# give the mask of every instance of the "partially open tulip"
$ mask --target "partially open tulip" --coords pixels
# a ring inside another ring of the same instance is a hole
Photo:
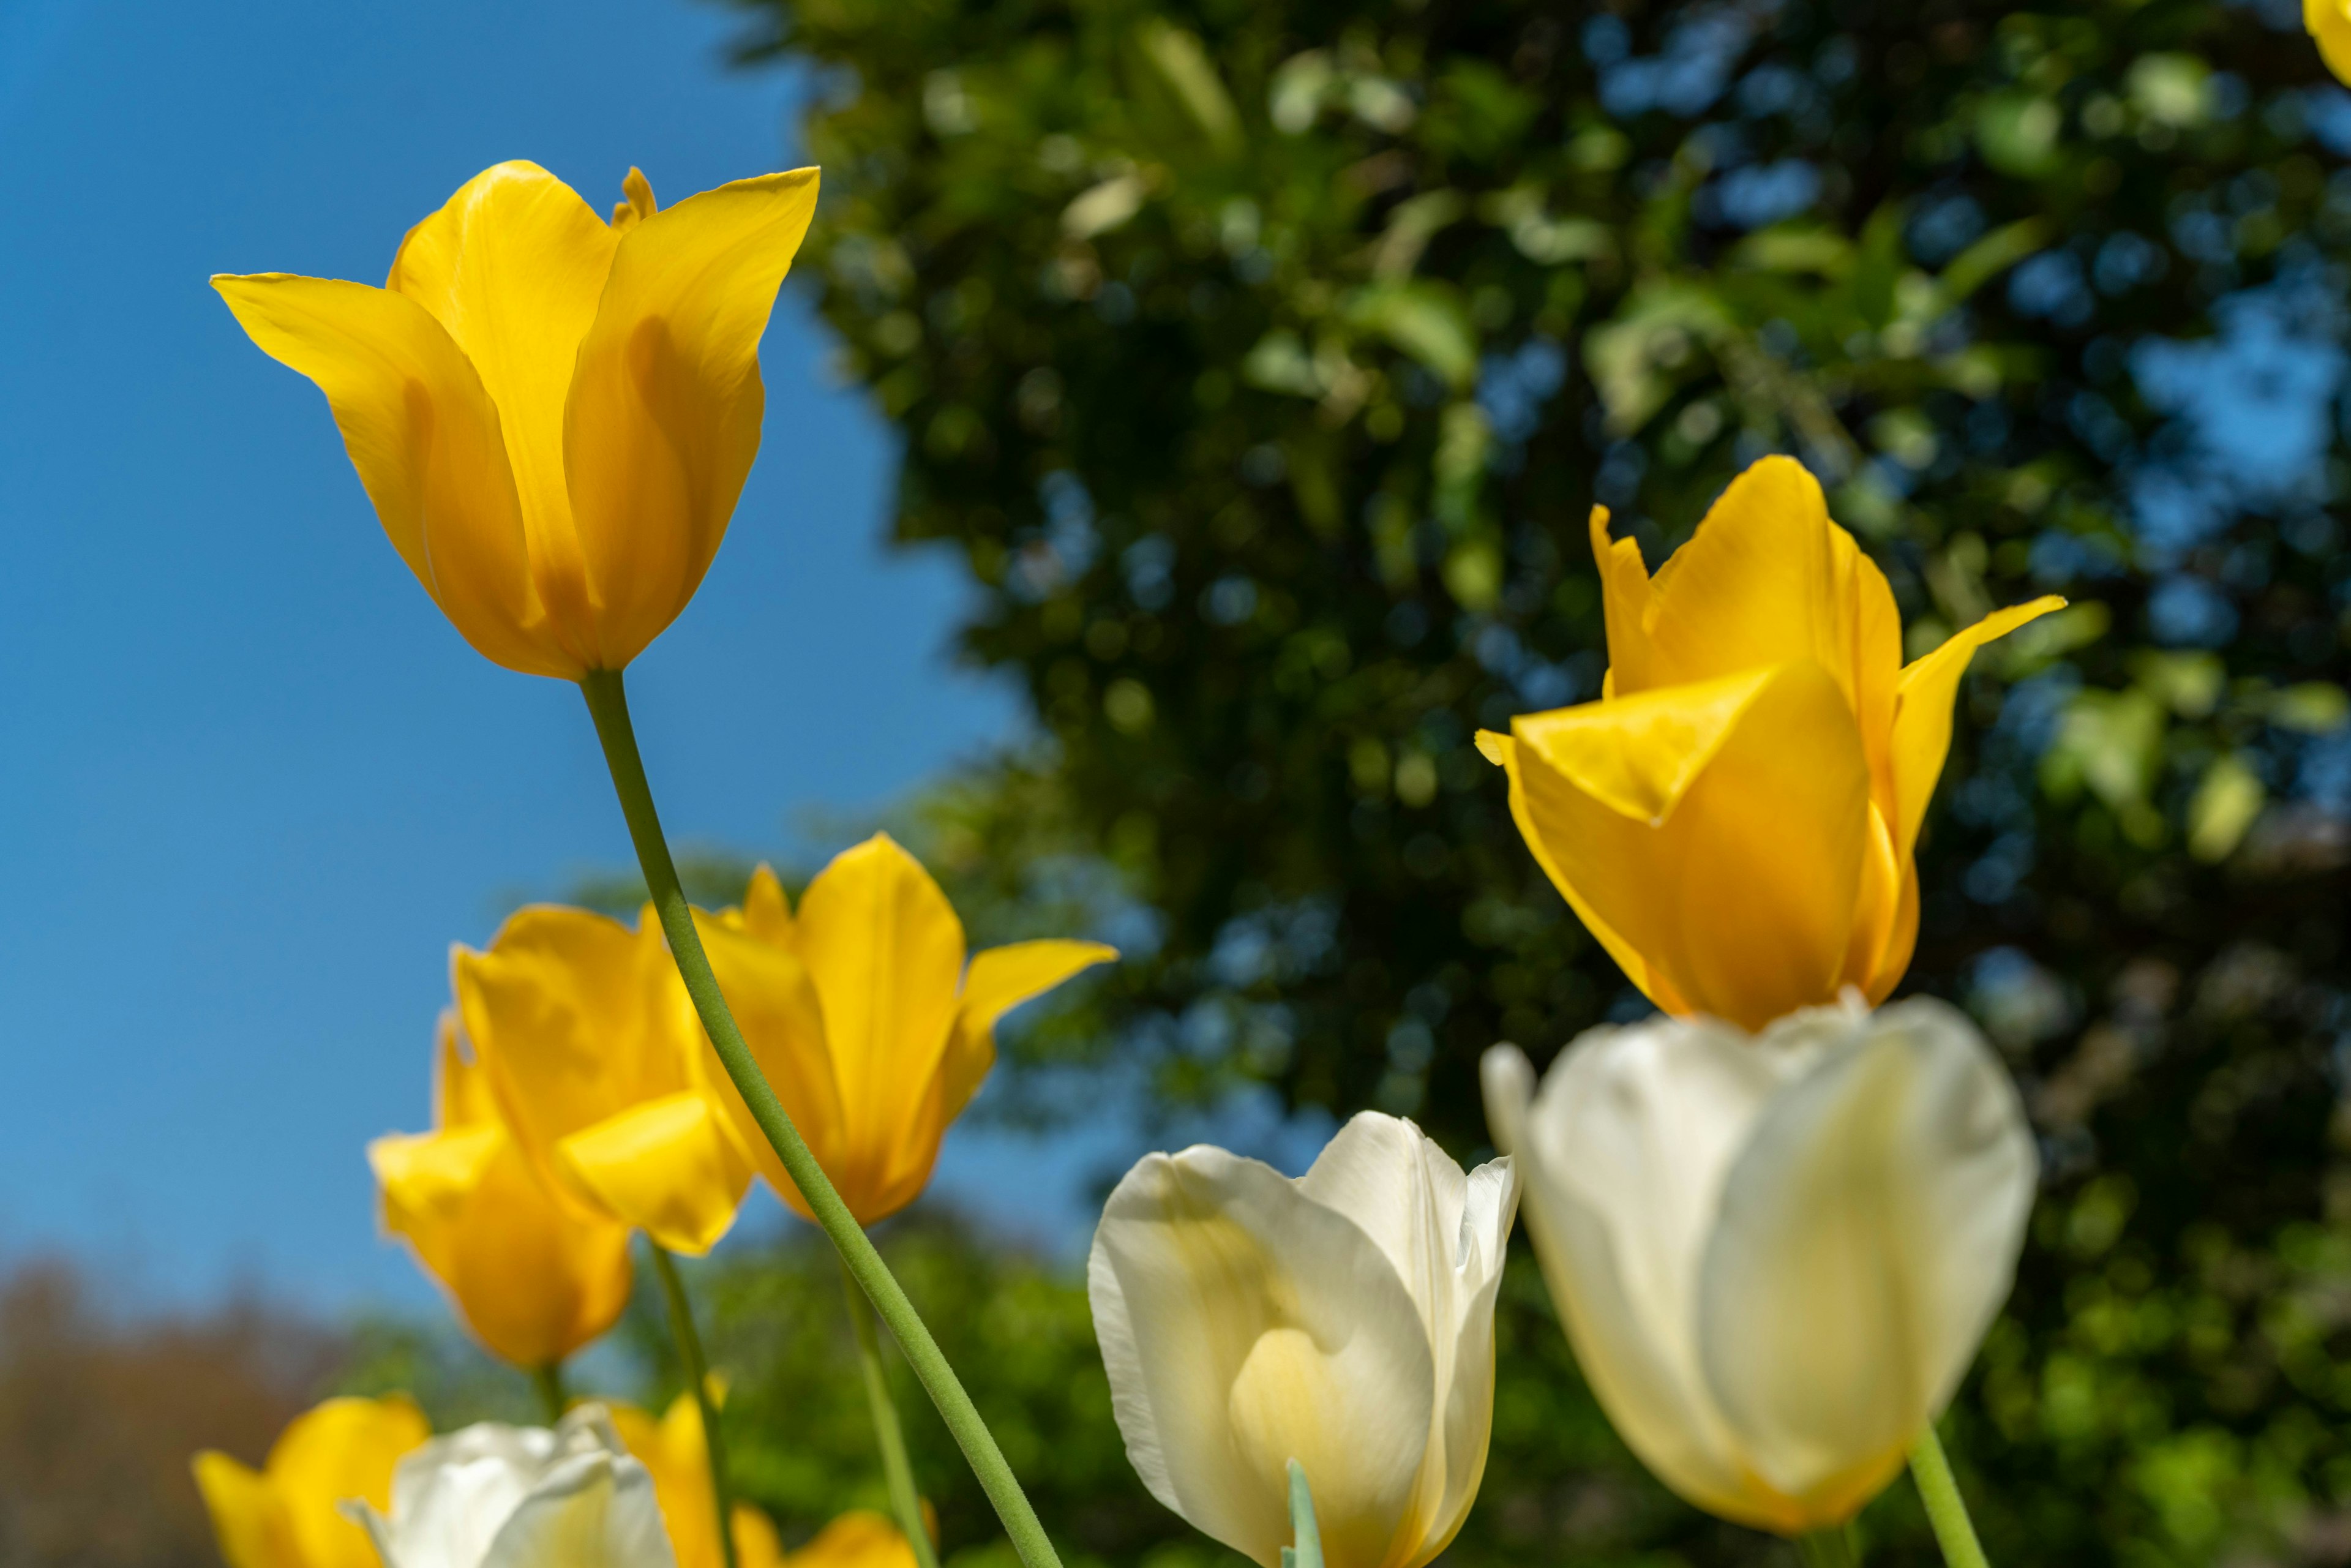
[[[2306,28],[2316,43],[2326,66],[2340,79],[2351,83],[2351,0],[2304,0],[2304,13]]]
[[[1593,512],[1611,664],[1600,701],[1514,719],[1510,735],[1480,734],[1479,747],[1509,771],[1511,812],[1534,855],[1585,925],[1642,991],[1668,1013],[1707,1013],[1755,1030],[1792,1009],[1832,1002],[1849,985],[1881,1001],[1907,968],[1919,916],[1914,844],[1949,747],[1956,688],[1976,647],[2062,604],[2053,596],[1991,615],[1905,667],[1898,613],[1884,575],[1830,517],[1818,483],[1794,460],[1768,456],[1742,474],[1653,580],[1634,540],[1610,540],[1604,509]]]
[[[699,1256],[729,1229],[750,1181],[751,1166],[737,1147],[721,1106],[695,1065],[704,1038],[650,911],[634,929],[587,910],[532,905],[508,918],[486,953],[458,948],[453,957],[454,981],[467,1035],[481,1056],[507,1122],[537,1166],[577,1213],[622,1221],[672,1251]]]
[[[384,1228],[404,1239],[477,1337],[499,1356],[529,1370],[553,1365],[607,1331],[626,1306],[632,1283],[628,1226],[564,1203],[538,1173],[499,1112],[481,1066],[465,1054],[455,1013],[444,1013],[438,1037],[435,1132],[378,1138],[368,1152],[381,1187]]]
[[[384,1568],[676,1568],[646,1467],[627,1453],[601,1406],[578,1406],[551,1429],[482,1423],[434,1440],[402,1459],[393,1472],[389,1510],[358,1504],[348,1510],[371,1535]]]
[[[1585,1376],[1625,1441],[1665,1482],[1691,1502],[1740,1522],[1792,1535],[1845,1521],[1899,1470],[1910,1448],[1950,1398],[2010,1286],[2036,1182],[2036,1155],[2016,1092],[1966,1017],[1939,1001],[1915,998],[1873,1015],[1858,1003],[1797,1012],[1755,1038],[1710,1019],[1666,1019],[1589,1031],[1562,1054],[1541,1083],[1515,1047],[1496,1046],[1482,1065],[1489,1128],[1520,1165],[1536,1253]]]
[[[359,1498],[381,1508],[389,1502],[395,1463],[431,1437],[430,1427],[412,1401],[398,1396],[381,1399],[333,1398],[292,1421],[275,1443],[259,1471],[225,1454],[209,1449],[195,1456],[193,1468],[227,1568],[376,1568],[376,1553],[366,1533],[339,1511],[343,1500]]]
[[[1453,1539],[1475,1498],[1488,1453],[1494,1379],[1493,1311],[1519,1186],[1508,1157],[1467,1175],[1410,1122],[1366,1112],[1348,1122],[1303,1177],[1290,1181],[1267,1165],[1206,1145],[1144,1158],[1113,1191],[1092,1242],[1089,1297],[1129,1459],[1155,1498],[1208,1535],[1269,1568],[1292,1541],[1287,1465],[1296,1458],[1309,1482],[1330,1568],[1422,1568]]]
[[[725,1568],[717,1530],[707,1443],[697,1403],[690,1392],[679,1396],[661,1418],[630,1406],[613,1405],[608,1411],[614,1429],[630,1453],[644,1465],[651,1476],[678,1568]],[[778,1568],[785,1559],[777,1532],[766,1515],[750,1503],[737,1501],[732,1508],[738,1568]]]
[[[813,168],[738,181],[658,211],[649,183],[632,169],[610,224],[544,168],[516,161],[485,170],[406,235],[383,287],[277,273],[215,277],[214,285],[259,348],[320,386],[387,535],[436,604],[479,653],[516,671],[569,678],[624,666],[684,610],[718,548],[759,443],[764,399],[756,354],[778,290],[813,214],[819,179]]]
[[[946,896],[918,862],[884,833],[836,856],[805,890],[796,918],[771,871],[758,868],[741,907],[705,920],[701,928],[711,962],[759,1066],[852,1212],[862,1225],[876,1222],[914,1201],[930,1179],[946,1128],[963,1111],[995,1061],[994,1025],[1006,1011],[1091,966],[1116,958],[1115,949],[1095,942],[1049,940],[1014,943],[967,956],[964,929]],[[731,1113],[740,1143],[778,1193],[804,1216],[810,1211],[734,1090],[707,1058],[705,1073]]]

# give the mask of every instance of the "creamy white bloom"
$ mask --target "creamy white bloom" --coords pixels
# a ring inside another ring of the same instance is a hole
[[[1487,1457],[1494,1378],[1493,1306],[1519,1186],[1508,1158],[1465,1173],[1410,1122],[1367,1112],[1350,1120],[1301,1179],[1212,1146],[1144,1157],[1112,1193],[1092,1245],[1088,1278],[1093,1317],[1129,1458],[1155,1497],[1210,1536],[1271,1568],[1290,1539],[1286,1467],[1294,1457],[1307,1472],[1329,1568],[1421,1568],[1453,1538],[1474,1499]]]
[[[1516,1047],[1495,1046],[1482,1063],[1488,1116],[1496,1142],[1521,1163],[1536,1251],[1583,1371],[1621,1435],[1658,1476],[1689,1500],[1729,1519],[1792,1534],[1846,1520],[1897,1472],[1918,1434],[1949,1401],[2011,1285],[2037,1179],[2037,1156],[2014,1086],[1974,1026],[1947,1004],[1917,998],[1873,1013],[1855,1000],[1791,1014],[1755,1037],[1713,1019],[1666,1018],[1585,1033],[1562,1054],[1541,1084]]]
[[[393,1472],[389,1517],[361,1504],[344,1504],[347,1513],[366,1527],[386,1568],[675,1568],[649,1471],[624,1448],[601,1406],[575,1407],[553,1429],[482,1423],[435,1439],[402,1458]]]

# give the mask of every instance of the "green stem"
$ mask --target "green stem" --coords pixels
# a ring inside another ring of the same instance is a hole
[[[533,1369],[531,1376],[548,1423],[550,1427],[559,1422],[566,1411],[568,1401],[562,1375],[562,1362],[559,1359]]]
[[[712,1389],[704,1350],[684,1288],[671,1253],[649,1240],[654,1268],[666,1301],[673,1332],[696,1403],[704,1432],[711,1490],[724,1568],[737,1568],[731,1490],[717,1404]]]
[[[716,1052],[752,1115],[850,1272],[890,1331],[954,1437],[996,1511],[1025,1568],[1061,1568],[1059,1557],[995,1439],[913,1305],[832,1186],[767,1082],[732,1016],[704,951],[659,822],[628,711],[622,672],[596,670],[580,682],[651,895],[680,975]]]
[[[1857,1568],[1862,1560],[1854,1542],[1850,1524],[1809,1533],[1798,1538],[1798,1544],[1806,1563],[1813,1568]]]
[[[1923,1431],[1910,1456],[1912,1473],[1943,1555],[1949,1568],[1989,1568],[1988,1559],[1979,1540],[1947,1457],[1931,1423]]]
[[[1281,1568],[1323,1568],[1323,1554],[1309,1480],[1301,1463],[1293,1458],[1288,1461],[1289,1502],[1293,1530],[1293,1544],[1281,1549]]]
[[[842,1277],[848,1312],[855,1333],[863,1382],[893,1507],[913,1550],[918,1568],[939,1568],[924,1515],[899,1418],[886,1379],[878,1335],[867,1300],[844,1266]]]

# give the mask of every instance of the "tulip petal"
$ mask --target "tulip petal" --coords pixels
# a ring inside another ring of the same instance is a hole
[[[1766,456],[1740,474],[1652,581],[1646,616],[1650,685],[1664,686],[1709,680],[1761,667],[1809,661],[1831,673],[1852,711],[1858,708],[1859,674],[1865,660],[1888,653],[1874,595],[1865,591],[1866,560],[1849,534],[1832,521],[1819,484],[1802,465],[1786,456]],[[1862,649],[1865,613],[1876,648]],[[1620,676],[1613,688],[1620,697],[1634,691]]]
[[[2304,0],[2304,16],[2306,31],[2312,36],[2328,69],[2340,80],[2351,84],[2351,6],[2343,0]]]
[[[808,169],[732,183],[640,219],[622,233],[594,320],[579,349],[564,417],[565,469],[590,600],[598,609],[596,668],[621,668],[664,630],[690,599],[717,549],[759,443],[764,398],[756,356],[778,289],[813,214],[817,171]]]
[[[941,1066],[941,1112],[943,1123],[951,1123],[968,1103],[995,1061],[994,1027],[1005,1013],[1093,966],[1116,961],[1120,956],[1116,948],[1100,943],[1062,939],[1047,939],[1008,944],[975,954],[963,984],[953,1037]]]
[[[1515,1047],[1494,1047],[1480,1065],[1490,1127],[1523,1173],[1528,1228],[1581,1368],[1617,1430],[1646,1464],[1680,1496],[1719,1515],[1766,1529],[1789,1529],[1790,1505],[1753,1475],[1713,1402],[1694,1345],[1699,1249],[1712,1223],[1723,1176],[1771,1094],[1798,1061],[1710,1019],[1666,1019],[1587,1031],[1555,1064],[1537,1092],[1533,1071]]]
[[[849,1146],[842,1096],[830,1047],[827,1012],[806,967],[796,954],[714,918],[697,917],[697,928],[721,988],[752,1054],[778,1100],[862,1223],[871,1221],[862,1207],[874,1196],[865,1185],[846,1181],[845,1151]],[[780,1197],[808,1218],[812,1214],[706,1040],[697,1063],[705,1085],[725,1109],[738,1146]]]
[[[543,1477],[505,1519],[479,1562],[479,1568],[674,1568],[674,1558],[650,1477],[641,1463],[600,1453],[573,1456]]]
[[[748,883],[738,917],[743,929],[762,942],[776,947],[791,948],[794,939],[794,925],[792,916],[779,881],[770,866],[764,862],[756,867]]]
[[[469,181],[404,237],[386,287],[418,302],[440,322],[477,372],[498,413],[537,581],[560,643],[584,667],[591,639],[582,560],[567,496],[563,460],[563,414],[578,350],[592,320],[611,267],[618,236],[571,188],[535,163],[512,161],[493,166]]]
[[[1897,852],[1907,863],[1949,751],[1957,688],[1975,652],[1981,646],[2066,603],[2061,596],[2044,596],[2025,604],[1994,612],[1901,670],[1892,731],[1891,761],[1896,806],[1893,821]]]
[[[1206,1533],[1270,1568],[1290,1538],[1284,1464],[1297,1458],[1312,1484],[1326,1561],[1334,1568],[1382,1568],[1397,1541],[1419,1542],[1426,1523],[1412,1517],[1434,1406],[1434,1364],[1418,1309],[1381,1248],[1346,1216],[1310,1198],[1270,1166],[1206,1146],[1146,1157],[1124,1176],[1108,1201],[1089,1260],[1089,1293],[1128,1458],[1155,1497]]]
[[[799,951],[821,1003],[824,1030],[840,1100],[842,1132],[837,1162],[825,1166],[838,1186],[864,1193],[868,1204],[899,1206],[915,1196],[892,1178],[906,1169],[902,1151],[936,1138],[937,1127],[917,1126],[931,1079],[939,1071],[958,1009],[965,951],[964,929],[943,893],[923,866],[886,834],[878,834],[836,857],[810,884],[801,900],[797,926]]]
[[[225,1453],[207,1449],[193,1457],[193,1476],[207,1508],[221,1556],[228,1568],[308,1568],[293,1542],[283,1502],[264,1475]]]
[[[856,1510],[836,1516],[804,1546],[784,1556],[788,1568],[914,1568],[914,1551],[904,1536],[889,1519],[869,1511]],[[744,1568],[751,1568],[747,1556]]]
[[[1832,998],[1852,942],[1867,838],[1868,781],[1864,751],[1844,694],[1819,665],[1804,663],[1515,719],[1514,780],[1523,793],[1520,825],[1556,884],[1644,963],[1627,974],[1662,1005],[1712,1014],[1755,1030],[1792,1009]]]
[[[273,1447],[265,1470],[285,1508],[288,1533],[302,1568],[374,1568],[375,1556],[366,1534],[339,1511],[340,1500],[357,1498],[381,1507],[388,1501],[397,1461],[430,1438],[430,1428],[418,1408],[403,1396],[379,1399],[348,1397],[329,1400],[290,1423]]]
[[[575,677],[581,672],[542,650],[528,633],[542,614],[529,583],[522,513],[496,408],[475,369],[442,326],[414,299],[357,283],[277,274],[214,277],[212,282],[258,348],[317,383],[327,397],[352,462],[390,539],[423,586],[469,643],[491,660],[523,673]]]
[[[435,1073],[435,1125],[445,1132],[497,1122],[500,1117],[489,1076],[464,1041],[461,1020],[455,1008],[444,1009],[436,1023]]]
[[[657,1244],[673,1252],[701,1257],[730,1229],[751,1176],[751,1169],[710,1099],[698,1091],[685,1091],[641,1103],[558,1142],[556,1158],[618,1219],[645,1232]]]
[[[1724,1415],[1772,1486],[1807,1503],[1809,1528],[1846,1519],[1900,1468],[1911,1442],[1950,1397],[2011,1283],[2038,1175],[2032,1141],[2015,1090],[1973,1025],[1949,1005],[1923,998],[1845,1023],[1843,1039],[1767,1108],[1729,1173],[1699,1286],[1698,1337],[1708,1383]]]
[[[1604,696],[1621,696],[1645,691],[1656,685],[1651,643],[1646,628],[1652,584],[1636,539],[1611,539],[1608,509],[1594,506],[1587,524],[1603,590],[1604,618],[1609,663]]]

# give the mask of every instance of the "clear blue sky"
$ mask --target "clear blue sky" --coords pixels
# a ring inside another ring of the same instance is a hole
[[[251,347],[204,282],[214,271],[285,270],[380,281],[402,231],[483,165],[527,156],[605,205],[634,162],[666,199],[787,163],[790,78],[723,68],[730,14],[682,0],[412,0],[389,7],[259,0],[235,6],[16,0],[0,9],[0,152],[11,172],[10,234],[0,265],[0,1256],[65,1245],[183,1300],[252,1281],[329,1308],[365,1299],[426,1301],[404,1256],[376,1239],[364,1140],[427,1123],[427,1050],[451,940],[483,941],[512,893],[556,894],[576,872],[626,863],[628,849],[575,688],[499,671],[472,653],[434,612],[382,538],[316,390]],[[788,287],[762,354],[769,392],[764,451],[706,587],[679,623],[631,671],[641,734],[674,835],[758,851],[786,848],[794,810],[878,805],[1021,722],[1011,696],[947,665],[959,580],[946,560],[884,553],[887,434],[862,402],[824,381],[822,336]]]

